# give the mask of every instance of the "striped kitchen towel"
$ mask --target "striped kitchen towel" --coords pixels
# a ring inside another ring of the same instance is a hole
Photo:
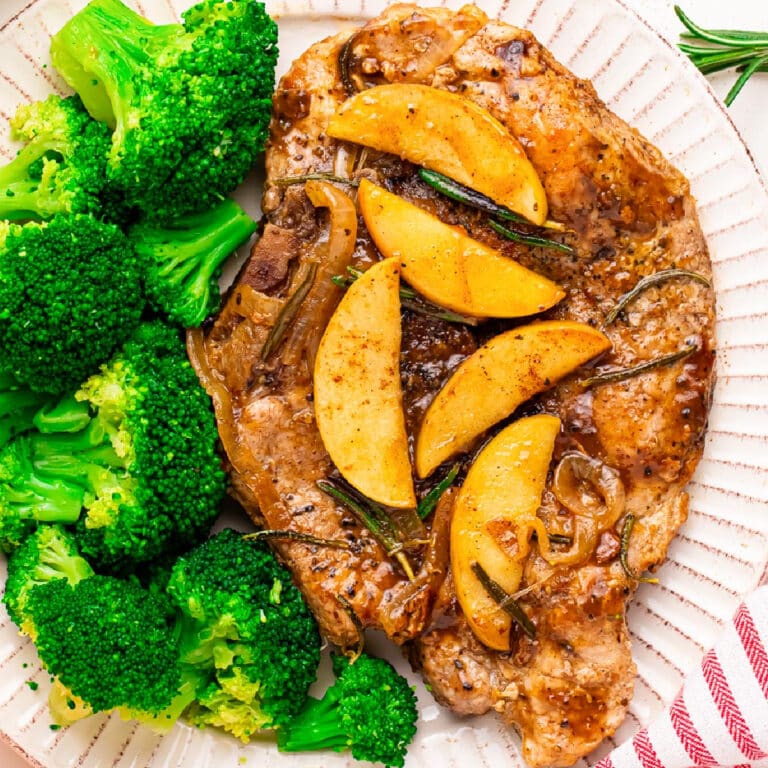
[[[670,706],[648,726],[597,763],[594,768],[678,768],[726,766],[751,766],[768,761],[768,586],[763,586],[747,598],[726,628],[720,641],[704,657],[699,668],[688,676],[682,689]]]

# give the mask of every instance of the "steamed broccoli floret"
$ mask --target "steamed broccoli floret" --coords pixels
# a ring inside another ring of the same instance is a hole
[[[181,644],[182,661],[195,670],[203,682],[195,702],[185,716],[192,724],[217,726],[246,741],[258,731],[283,726],[300,708],[315,677],[320,655],[320,636],[315,622],[286,569],[278,563],[265,545],[244,540],[240,534],[227,528],[176,562],[167,590],[185,618]]]
[[[93,570],[88,562],[80,556],[75,541],[71,534],[57,524],[39,526],[13,554],[8,563],[8,573],[3,600],[10,616],[24,633],[34,637],[34,630],[28,606],[30,593],[34,587],[58,579],[64,579],[71,585],[93,575]]]
[[[351,663],[343,656],[334,656],[333,667],[336,680],[320,700],[310,697],[301,712],[278,732],[278,746],[281,751],[292,752],[326,749],[338,751],[350,750],[355,759],[383,763],[387,766],[403,766],[407,748],[416,732],[417,711],[415,694],[406,680],[387,661],[364,654]]]
[[[168,604],[144,589],[136,582],[95,574],[87,561],[79,553],[74,536],[57,524],[39,527],[9,559],[6,591],[3,599],[10,615],[23,632],[33,639],[44,667],[57,679],[48,702],[55,721],[65,725],[95,712],[119,709],[122,716],[137,719],[161,729],[171,726],[194,697],[194,685],[184,679],[178,658],[176,615],[168,610]]]
[[[116,196],[112,194],[107,182],[107,160],[111,145],[111,131],[106,125],[92,119],[77,96],[62,98],[53,94],[45,100],[21,106],[11,120],[12,137],[26,143],[11,162],[0,168],[0,218],[13,220],[30,219],[48,219],[58,213],[86,213],[110,219],[123,214]]]
[[[209,207],[232,191],[244,178],[262,149],[267,135],[277,55],[275,22],[266,14],[263,4],[252,0],[206,0],[183,13],[183,24],[153,25],[117,0],[93,0],[52,38],[51,55],[55,67],[80,96],[91,115],[114,128],[108,171],[110,178],[125,192],[127,200],[152,218],[165,220]]]
[[[0,223],[0,360],[4,369],[33,390],[61,394],[76,386],[92,373],[128,338],[138,324],[145,302],[142,286],[143,263],[123,233],[115,226],[86,215],[57,215],[50,222],[19,224]]]
[[[199,326],[206,317],[218,308],[220,301],[218,280],[223,263],[256,230],[256,224],[233,200],[226,200],[210,210],[182,217],[165,226],[142,223],[134,226],[129,235],[138,253],[145,257],[148,267],[145,280],[148,297],[154,307],[185,327]]]
[[[72,694],[85,702],[92,713],[118,708],[125,718],[131,717],[160,727],[172,724],[193,697],[194,690],[183,685],[173,618],[168,615],[165,606],[136,582],[97,574],[71,584],[65,579],[53,580],[32,589],[27,600],[27,610],[33,624],[35,645],[44,665]]]
[[[141,326],[125,347],[72,397],[63,399],[54,409],[44,409],[35,420],[38,428],[21,436],[6,447],[6,452],[24,450],[18,467],[28,470],[6,492],[9,514],[16,511],[16,497],[37,493],[47,504],[33,498],[37,519],[76,523],[80,551],[100,568],[115,571],[133,571],[140,563],[192,546],[207,535],[225,490],[225,477],[216,451],[217,433],[210,402],[187,359],[183,340],[176,330],[156,321]],[[44,496],[38,485],[56,490]],[[2,510],[3,488],[0,484],[0,514]],[[49,510],[41,519],[41,509]]]
[[[33,419],[38,410],[50,399],[46,394],[34,391],[20,383],[11,373],[0,370],[0,448],[17,435],[31,428],[33,424]]]

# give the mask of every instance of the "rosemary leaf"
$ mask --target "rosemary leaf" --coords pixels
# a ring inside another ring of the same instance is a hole
[[[676,362],[689,356],[699,349],[697,345],[688,345],[678,351],[628,368],[612,370],[584,379],[579,382],[584,388],[619,382]]]
[[[620,297],[615,305],[605,317],[604,326],[611,324],[623,309],[647,289],[668,280],[679,278],[691,279],[709,287],[710,282],[705,276],[691,271],[680,269],[666,269],[649,275],[639,280],[635,287]]]
[[[654,577],[645,577],[634,573],[630,566],[628,561],[629,543],[630,539],[636,520],[635,515],[630,513],[626,516],[624,524],[622,529],[620,551],[620,563],[627,577],[633,580],[644,583],[658,583],[658,579]]]
[[[757,57],[744,67],[740,75],[724,99],[725,106],[730,106],[751,76],[757,71],[761,70],[766,65],[768,65],[768,52],[762,56]]]
[[[734,67],[741,73],[723,101],[729,107],[743,87],[753,74],[768,69],[768,34],[754,31],[718,29],[706,29],[697,25],[676,5],[674,10],[688,33],[681,33],[681,41],[678,46],[682,52],[688,55],[694,65],[705,75]]]
[[[488,223],[494,231],[511,241],[531,246],[547,248],[561,251],[567,253],[574,253],[573,247],[547,238],[513,230],[490,218]]]
[[[348,657],[351,663],[355,661],[362,653],[364,649],[365,639],[364,628],[361,620],[354,610],[350,602],[342,594],[336,595],[338,601],[348,615],[358,635],[358,639],[355,650],[351,650],[347,648],[343,649],[344,655]]]
[[[504,206],[498,204],[487,196],[461,184],[446,176],[430,169],[420,168],[418,173],[421,179],[448,198],[489,214],[503,220],[531,226],[538,226],[521,215]],[[548,220],[541,227],[558,231],[562,231],[566,228],[560,223]]]
[[[317,262],[308,262],[306,273],[302,281],[281,309],[272,328],[269,333],[261,350],[260,357],[265,362],[279,346],[283,339],[288,328],[298,312],[302,303],[311,289],[317,273],[318,266]]]
[[[347,178],[330,173],[320,172],[315,172],[306,174],[291,176],[286,176],[281,178],[275,179],[273,183],[280,186],[287,186],[301,184],[313,180],[325,181],[343,184],[354,187],[359,186],[359,181]]]
[[[351,487],[338,481],[331,481],[326,479],[317,481],[317,486],[323,491],[342,504],[354,514],[360,523],[366,527],[383,548],[389,556],[394,558],[399,563],[409,580],[413,580],[415,575],[405,552],[403,543],[398,536],[392,521],[385,509],[366,499]]]
[[[516,622],[530,639],[535,639],[536,633],[536,627],[519,604],[495,581],[490,577],[480,563],[474,561],[470,566],[473,572],[492,599]]]
[[[417,507],[417,513],[422,520],[426,519],[434,510],[443,493],[451,486],[459,472],[461,466],[459,462],[455,462],[448,471],[443,479],[434,485],[426,495],[422,498]]]
[[[242,536],[247,540],[268,540],[275,539],[296,541],[312,545],[322,546],[341,549],[350,549],[350,544],[346,541],[338,539],[327,539],[318,537],[302,532],[290,530],[282,530],[264,529]]]

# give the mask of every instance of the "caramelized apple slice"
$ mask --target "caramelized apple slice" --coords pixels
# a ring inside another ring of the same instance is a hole
[[[544,187],[519,141],[491,114],[470,100],[448,91],[417,84],[398,83],[379,86],[362,91],[344,102],[329,124],[327,133],[332,137],[361,144],[392,154],[440,173],[489,197],[496,202],[520,214],[535,224],[544,225],[548,210]]]
[[[546,529],[537,515],[560,422],[557,417],[541,414],[514,422],[498,434],[477,456],[456,499],[450,533],[451,567],[459,603],[475,635],[489,648],[509,651],[511,618],[490,595],[473,570],[475,562],[510,596],[518,590],[532,534],[547,537]]]
[[[440,464],[454,455],[470,448],[474,440],[487,429],[509,415],[521,404],[534,395],[548,388],[586,362],[610,348],[611,343],[604,334],[588,325],[572,321],[547,321],[518,327],[494,337],[463,362],[436,396],[425,413],[416,444],[416,470],[419,477],[426,477]]]
[[[403,411],[399,366],[400,338],[399,266],[397,261],[389,259],[377,263],[351,285],[330,320],[318,348],[314,371],[314,400],[317,425],[329,455],[346,480],[370,499],[390,507],[407,508],[416,506]]]
[[[557,284],[527,269],[493,249],[469,237],[463,228],[447,225],[436,217],[398,196],[364,179],[360,183],[358,197],[359,207],[367,228],[380,252],[385,256],[399,259],[402,278],[432,302],[463,314],[506,318],[532,315],[547,309],[561,300],[566,294]]]

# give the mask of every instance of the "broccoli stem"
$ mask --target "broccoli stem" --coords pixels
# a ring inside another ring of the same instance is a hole
[[[40,177],[33,176],[30,171],[32,165],[51,153],[63,153],[68,148],[68,140],[55,134],[37,135],[32,141],[23,147],[10,163],[0,168],[0,219],[16,221],[49,217],[59,211],[53,200],[46,200],[43,191],[51,176],[59,168],[56,160],[44,159],[42,164]]]
[[[154,25],[118,0],[93,0],[84,10],[76,15],[54,36],[51,49],[52,61],[57,70],[64,73],[68,82],[80,96],[91,117],[106,123],[117,131],[116,142],[121,144],[130,106],[133,102],[134,75],[154,58],[154,51],[171,43],[181,33],[179,24]]]
[[[34,425],[40,432],[45,434],[67,432],[77,432],[87,427],[90,421],[89,407],[86,402],[77,401],[74,396],[69,396],[56,403],[43,407],[35,414]]]
[[[84,494],[82,488],[69,482],[65,482],[58,479],[41,476],[34,467],[28,467],[24,474],[15,478],[15,485],[5,489],[4,499],[12,507],[19,518],[47,522],[74,523],[79,517],[82,509]]]
[[[349,737],[344,731],[339,717],[338,706],[340,698],[340,686],[334,684],[326,692],[322,700],[309,697],[303,708],[291,722],[289,729],[280,730],[278,736],[281,751],[295,752],[328,749],[342,750],[349,747]]]
[[[130,234],[137,252],[152,264],[147,282],[151,300],[173,319],[188,327],[198,326],[215,307],[218,301],[218,288],[216,280],[224,262],[256,229],[256,223],[232,200],[227,199],[210,210],[181,217],[166,225],[138,224]]]

